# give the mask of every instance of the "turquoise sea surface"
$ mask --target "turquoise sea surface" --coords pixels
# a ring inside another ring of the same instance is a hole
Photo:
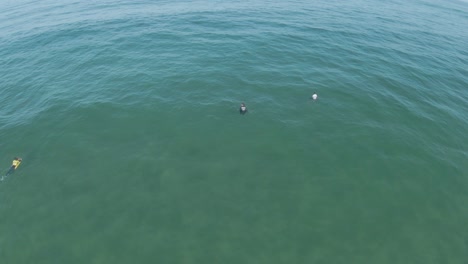
[[[284,264],[309,263],[468,264],[468,0],[356,0],[226,1],[188,0],[184,1],[114,0],[89,1],[79,0],[5,0],[0,2],[0,173],[4,175],[15,156],[24,158],[20,167],[0,183],[0,264],[163,263]],[[238,108],[244,101],[250,112],[240,116]],[[309,100],[314,91],[319,95],[316,101]]]

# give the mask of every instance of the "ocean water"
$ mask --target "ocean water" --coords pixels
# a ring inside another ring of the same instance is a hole
[[[5,1],[0,2],[0,168],[3,175],[16,155],[24,159],[19,169],[0,183],[0,263],[257,263],[468,263],[468,1],[417,0],[283,1],[254,0],[250,1],[46,0]],[[245,101],[250,113],[239,116],[238,106]],[[314,91],[320,96],[316,102],[309,99]]]

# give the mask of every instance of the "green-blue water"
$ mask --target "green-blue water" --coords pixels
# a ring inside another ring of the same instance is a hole
[[[147,1],[21,0],[0,2],[0,168],[3,175],[15,155],[24,158],[20,167],[0,184],[0,263],[113,263],[327,263],[468,263],[468,1],[436,0],[264,1]],[[245,101],[250,113],[240,116],[238,106]],[[320,97],[314,102],[309,99],[314,91]]]

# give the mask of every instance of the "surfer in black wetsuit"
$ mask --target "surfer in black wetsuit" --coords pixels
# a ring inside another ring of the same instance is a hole
[[[247,108],[244,103],[241,103],[241,105],[239,109],[240,114],[243,115],[248,112]]]
[[[12,162],[12,164],[10,168],[7,172],[5,176],[7,176],[15,171],[17,167],[18,167],[22,160],[21,158],[15,157]]]
[[[13,173],[20,164],[22,160],[21,158],[15,157],[12,162],[12,164],[8,171],[7,171],[5,175],[0,178],[0,181],[3,181],[5,177],[6,177]]]

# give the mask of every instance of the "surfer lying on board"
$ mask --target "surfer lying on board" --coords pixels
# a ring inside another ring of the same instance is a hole
[[[311,99],[315,101],[316,99],[317,101],[318,95],[315,93],[313,93],[311,97]]]
[[[239,109],[240,114],[244,115],[248,111],[246,105],[245,107],[245,103],[241,103],[241,105]]]
[[[12,164],[8,171],[7,171],[5,175],[0,178],[0,181],[3,181],[4,179],[5,178],[14,172],[18,167],[21,164],[22,160],[21,158],[15,157],[12,162]]]
[[[16,169],[20,164],[22,160],[22,158],[15,157],[12,162],[12,164],[8,171],[7,172],[5,176],[7,176],[14,172]]]

